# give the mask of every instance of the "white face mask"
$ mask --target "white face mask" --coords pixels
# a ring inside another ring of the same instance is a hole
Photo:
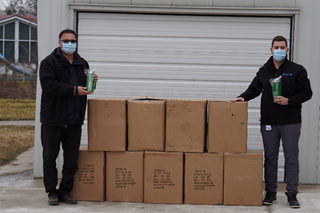
[[[76,48],[76,43],[72,43],[71,42],[67,43],[63,43],[62,45],[62,49],[65,53],[69,54],[73,54],[71,53],[75,52]]]

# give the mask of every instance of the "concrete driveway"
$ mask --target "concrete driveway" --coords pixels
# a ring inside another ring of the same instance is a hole
[[[159,212],[164,213],[168,212],[179,213],[206,213],[210,212],[227,213],[245,213],[249,212],[254,213],[265,212],[283,213],[302,212],[306,213],[313,212],[320,212],[320,185],[300,185],[299,190],[298,199],[301,205],[301,209],[292,209],[287,206],[285,193],[285,184],[279,183],[279,189],[277,199],[279,201],[272,206],[235,206],[213,205],[178,205],[156,204],[133,203],[115,202],[95,202],[79,201],[77,205],[69,205],[62,203],[58,206],[51,206],[47,205],[47,195],[44,190],[42,179],[33,179],[33,147],[17,157],[18,158],[6,165],[0,167],[0,213],[41,213],[60,212],[67,213],[75,212],[79,213],[86,212],[130,213],[148,213]]]

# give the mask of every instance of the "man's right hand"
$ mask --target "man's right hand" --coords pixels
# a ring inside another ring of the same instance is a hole
[[[231,102],[244,102],[245,100],[241,97],[236,98],[229,101]]]
[[[80,96],[87,95],[92,94],[86,90],[87,88],[86,87],[78,86],[78,95]]]

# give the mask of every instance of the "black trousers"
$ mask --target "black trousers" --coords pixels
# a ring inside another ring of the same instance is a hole
[[[79,149],[81,136],[82,126],[80,125],[68,125],[65,127],[58,127],[50,126],[42,124],[41,129],[41,141],[43,149],[43,168],[44,178],[43,178],[45,189],[47,193],[63,193],[72,191],[73,187],[74,180],[74,176],[77,169],[79,153]],[[60,184],[59,189],[57,189],[58,179],[58,173],[56,165],[56,160],[58,156],[60,149],[60,145],[62,145],[63,153],[63,161],[62,178]]]

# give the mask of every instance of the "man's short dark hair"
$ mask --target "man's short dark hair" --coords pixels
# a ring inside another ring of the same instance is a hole
[[[275,41],[281,41],[279,42],[284,41],[285,41],[286,47],[288,46],[287,43],[287,39],[285,37],[281,36],[277,36],[273,38],[271,47],[273,47]]]
[[[66,33],[70,33],[74,34],[77,39],[77,37],[75,31],[71,30],[73,29],[65,28],[67,29],[62,30],[59,35],[59,41],[61,37],[61,36]]]

